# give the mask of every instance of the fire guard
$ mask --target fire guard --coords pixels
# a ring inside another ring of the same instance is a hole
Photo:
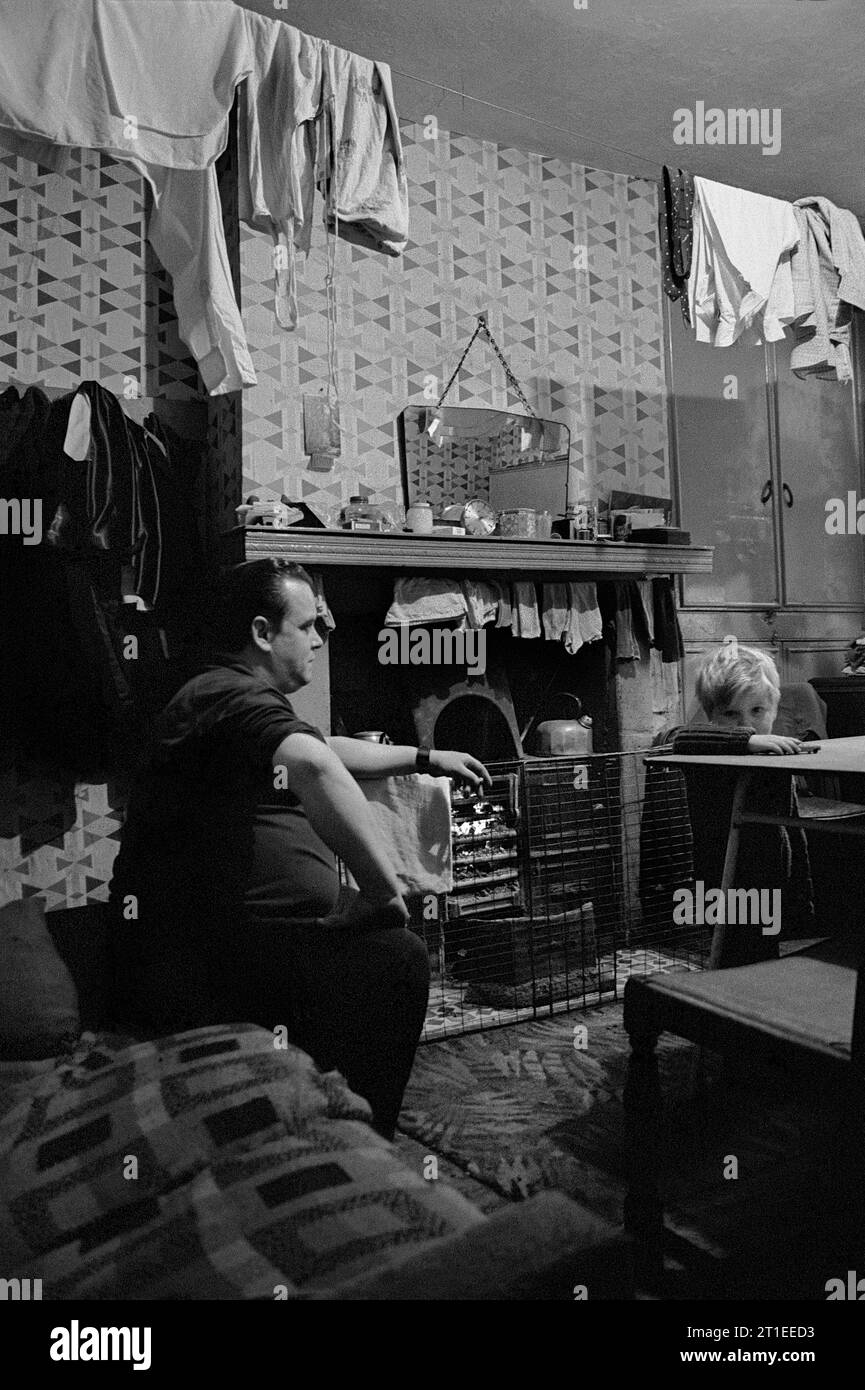
[[[453,800],[454,892],[411,902],[414,929],[423,935],[431,958],[432,984],[424,1037],[426,1041],[617,999],[629,973],[647,973],[670,966],[700,968],[709,953],[705,930],[673,925],[672,889],[692,882],[691,835],[683,783],[675,769],[646,769],[645,751],[533,758],[487,764],[494,778],[492,790]]]

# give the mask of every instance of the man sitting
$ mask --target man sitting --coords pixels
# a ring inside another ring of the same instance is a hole
[[[337,1068],[372,1106],[375,1127],[387,1137],[392,1136],[426,1011],[429,975],[425,946],[407,927],[408,914],[392,864],[355,778],[410,774],[419,766],[418,749],[326,737],[295,715],[287,696],[308,683],[321,642],[312,582],[300,565],[264,558],[230,570],[217,598],[219,656],[176,694],[160,717],[153,749],[133,787],[111,885],[119,1004],[123,1021],[152,1035],[215,1023],[246,1021],[285,1027],[287,1039],[308,1052],[322,1069]],[[421,761],[430,771],[479,787],[490,778],[482,763],[464,753],[431,750]],[[347,914],[335,915],[339,887],[334,855],[346,863],[360,889]]]

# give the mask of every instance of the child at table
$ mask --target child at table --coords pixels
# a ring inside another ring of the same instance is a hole
[[[783,755],[806,751],[801,740],[771,733],[781,696],[778,672],[770,656],[729,639],[704,661],[697,675],[696,690],[706,721],[669,730],[662,739],[678,755]],[[760,924],[728,925],[720,965],[724,967],[777,957],[779,936],[806,935],[813,924],[813,903],[807,844],[802,830],[760,825],[741,828],[734,888],[780,890],[780,935],[763,935]],[[721,884],[738,770],[695,765],[683,771],[692,832],[694,880],[703,881],[705,893]],[[766,814],[796,815],[797,803],[794,780],[764,772],[751,778],[747,809]]]

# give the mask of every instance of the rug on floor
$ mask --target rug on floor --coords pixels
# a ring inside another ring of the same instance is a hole
[[[628,1046],[619,1003],[420,1046],[400,1117],[400,1128],[434,1152],[443,1154],[470,1175],[516,1200],[548,1187],[563,1191],[613,1223],[621,1222],[624,1193],[622,1092],[627,1068]],[[799,1103],[788,1077],[772,1074],[732,1077],[729,1064],[704,1054],[704,1085],[693,1096],[694,1047],[667,1034],[660,1039],[658,1052],[665,1106],[663,1169],[669,1227],[714,1256],[740,1249],[742,1240],[759,1242],[790,1231],[800,1215],[811,1218],[827,1168],[825,1141],[832,1117],[818,1112],[812,1099]],[[738,1177],[731,1181],[731,1155],[736,1161]]]

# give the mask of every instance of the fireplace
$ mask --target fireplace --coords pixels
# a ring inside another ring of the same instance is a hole
[[[644,778],[643,755],[658,730],[679,721],[678,668],[661,666],[657,652],[641,651],[641,661],[619,661],[605,640],[589,643],[570,656],[559,642],[516,637],[507,629],[486,627],[486,668],[481,676],[462,666],[389,665],[380,659],[382,626],[399,573],[449,573],[456,579],[464,569],[499,579],[574,580],[591,556],[587,577],[600,585],[614,578],[711,567],[711,554],[691,547],[594,546],[589,543],[503,542],[321,533],[244,533],[246,556],[281,554],[320,571],[337,626],[316,664],[315,686],[292,697],[298,711],[329,733],[350,734],[366,729],[381,729],[396,743],[458,748],[480,757],[495,775],[492,792],[454,804],[455,890],[444,899],[411,903],[413,926],[428,942],[434,982],[425,1036],[441,1036],[616,997],[624,972],[700,961],[704,944],[672,932],[663,902],[646,912],[640,898],[640,835]],[[536,757],[529,726],[546,698],[558,691],[577,696],[593,722],[593,752],[582,757]]]

